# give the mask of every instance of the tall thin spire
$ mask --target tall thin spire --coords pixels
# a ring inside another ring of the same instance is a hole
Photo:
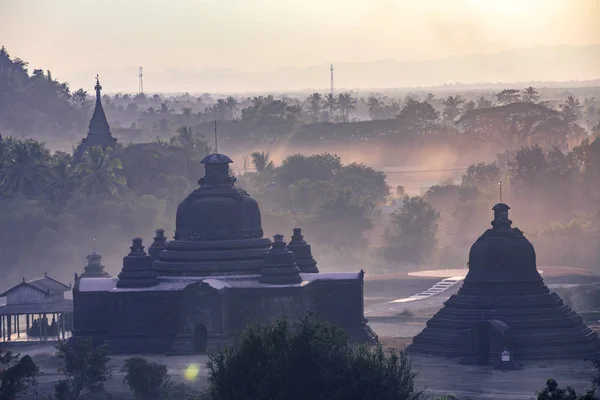
[[[95,107],[89,126],[89,130],[88,134],[100,134],[111,135],[110,129],[103,108],[101,100],[101,93],[102,87],[100,84],[98,75],[96,75],[96,86],[95,84],[96,100]]]
[[[214,123],[214,127],[215,145],[215,149],[214,153],[218,153],[218,135],[217,126],[217,122],[215,119]]]
[[[101,97],[101,93],[102,87],[99,82],[99,76],[97,73],[96,78],[96,86],[95,84],[96,97],[97,101],[100,101]]]
[[[334,93],[334,68],[332,64],[330,66],[330,94],[333,95]]]
[[[102,106],[102,98],[101,93],[102,87],[99,81],[99,76],[96,74],[96,83],[94,88],[96,93],[95,107],[92,116],[90,120],[88,133],[86,138],[84,138],[77,148],[74,154],[74,161],[79,162],[83,156],[86,150],[92,147],[99,146],[105,149],[110,148],[115,149],[117,139],[112,136],[108,122]]]
[[[143,83],[143,69],[140,65],[139,70],[139,75],[138,73],[139,79],[139,94],[144,94]]]

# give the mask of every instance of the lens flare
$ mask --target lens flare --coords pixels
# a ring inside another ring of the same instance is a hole
[[[196,379],[199,373],[200,369],[198,364],[191,364],[185,369],[184,374],[184,379],[192,381]]]

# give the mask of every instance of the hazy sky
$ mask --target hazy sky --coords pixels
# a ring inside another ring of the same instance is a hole
[[[33,66],[52,70],[56,76],[97,68],[142,66],[156,70],[174,68],[201,70],[207,68],[232,68],[247,71],[259,71],[285,66],[302,67],[333,62],[354,61],[370,61],[393,58],[403,60],[430,59],[475,53],[491,53],[512,48],[559,44],[580,45],[600,43],[600,0],[264,0],[0,0],[0,45],[5,45],[11,55],[23,58]]]

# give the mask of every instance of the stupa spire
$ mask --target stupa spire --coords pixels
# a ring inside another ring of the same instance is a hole
[[[502,229],[511,228],[512,222],[508,217],[508,212],[511,208],[506,204],[502,203],[498,203],[493,207],[494,215],[494,219],[491,223],[494,229]]]
[[[311,247],[304,239],[301,228],[294,228],[290,243],[286,246],[290,251],[294,253],[296,263],[301,272],[306,273],[318,273],[317,263],[313,257],[311,251]]]
[[[260,276],[258,280],[262,283],[269,284],[297,284],[302,282],[302,278],[300,275],[300,270],[295,261],[294,253],[287,249],[284,240],[284,236],[280,234],[275,234],[271,250],[265,255],[264,264]]]
[[[148,287],[158,284],[156,273],[152,267],[152,261],[151,257],[147,255],[142,244],[142,239],[135,237],[132,241],[129,254],[123,258],[123,268],[118,276],[119,280],[117,283],[117,288],[125,288]]]
[[[81,274],[81,278],[92,278],[111,277],[108,273],[104,271],[105,266],[101,262],[102,256],[96,252],[95,245],[95,237],[94,240],[94,244],[92,253],[87,256],[87,264],[84,268],[84,272]]]
[[[101,97],[101,93],[102,87],[99,81],[99,76],[96,74],[96,84],[94,88],[96,93],[96,98],[94,111],[90,120],[88,133],[86,138],[84,138],[76,150],[74,156],[74,161],[79,161],[83,156],[86,150],[92,147],[99,146],[105,149],[110,147],[110,148],[115,149],[117,140],[112,136],[102,104]]]
[[[96,93],[96,98],[95,107],[89,126],[89,130],[88,135],[95,134],[111,135],[110,129],[103,108],[101,100],[101,93],[102,87],[100,84],[98,75],[96,75],[96,84],[94,88]]]

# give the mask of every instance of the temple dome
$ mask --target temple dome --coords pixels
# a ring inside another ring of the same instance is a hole
[[[166,249],[159,254],[155,266],[160,275],[188,275],[192,276],[234,274],[259,274],[263,264],[263,259],[270,246],[270,240],[263,237],[260,212],[257,202],[243,190],[235,187],[235,179],[229,172],[230,158],[222,154],[210,154],[201,161],[205,166],[205,176],[198,181],[200,186],[181,202],[177,209],[175,239],[166,245]]]
[[[200,188],[191,193],[177,208],[175,240],[228,240],[258,238],[263,236],[260,213],[257,202],[244,191],[234,186],[236,179],[229,174],[229,168],[228,164],[232,162],[230,158],[221,154],[212,154],[207,156],[201,161],[205,166],[205,176],[198,181]]]
[[[492,228],[485,231],[472,246],[469,255],[469,271],[464,282],[510,282],[514,283],[520,282],[543,281],[537,269],[535,251],[533,246],[518,228],[511,228],[512,222],[508,217],[509,206],[502,203],[493,206],[494,216],[494,221],[492,221]]]

